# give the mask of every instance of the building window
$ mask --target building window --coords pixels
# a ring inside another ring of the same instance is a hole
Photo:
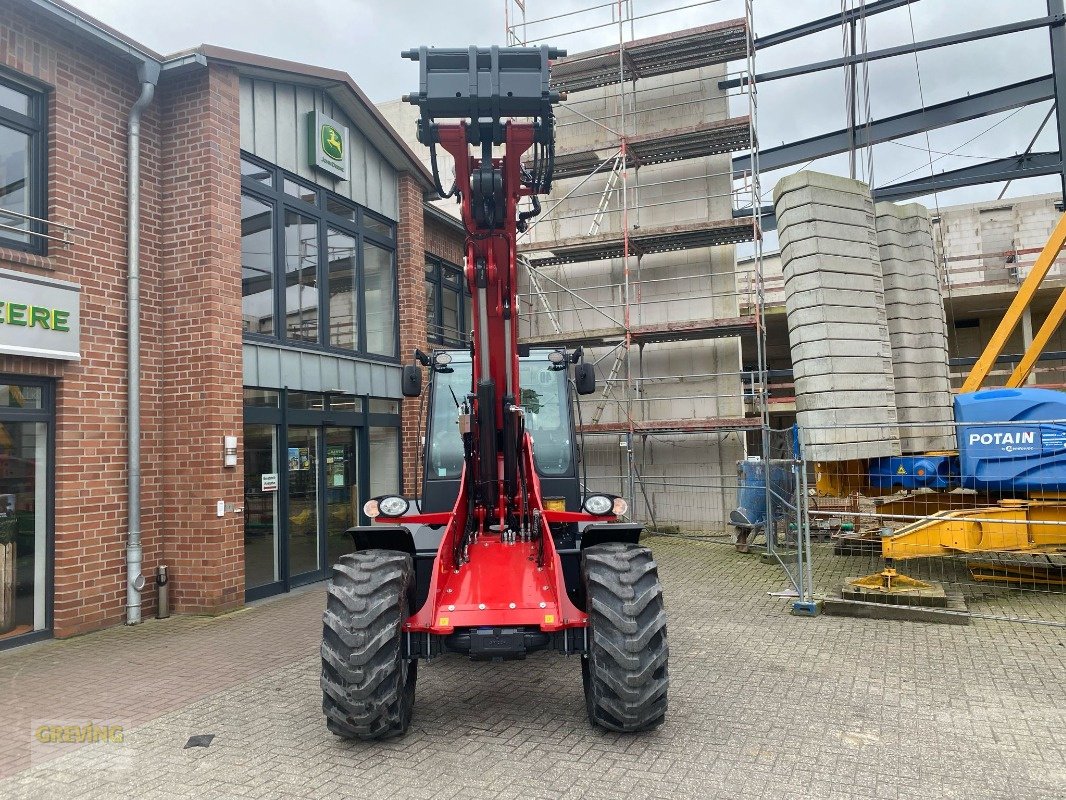
[[[357,349],[359,337],[357,267],[357,238],[332,227],[327,227],[329,318],[329,342],[332,346],[352,350]]]
[[[319,261],[318,234],[318,222],[314,218],[286,209],[284,238],[285,244],[284,272],[285,276],[284,301],[287,339],[314,343],[319,341],[318,330],[318,318],[319,300],[317,285]]]
[[[392,360],[398,358],[398,307],[394,224],[323,188],[306,183],[275,166],[242,153],[242,254],[244,294],[244,331],[247,336],[277,338],[307,347],[356,352]]]
[[[0,80],[0,246],[43,253],[45,249],[45,224],[41,221],[46,215],[46,135],[45,112],[46,104],[44,95]]]
[[[273,244],[274,240],[273,209],[271,205],[245,193],[242,197],[241,242],[242,256],[242,304],[243,330],[247,333],[270,335],[274,333],[274,265]]]
[[[327,577],[330,565],[351,548],[350,527],[371,522],[361,511],[363,500],[373,495],[399,493],[401,485],[401,408],[398,400],[333,392],[308,392],[244,387],[244,471],[245,491],[244,538],[246,599],[253,599],[286,590],[293,585]],[[0,424],[6,411],[0,402]]]
[[[374,467],[369,474],[369,497],[378,497],[384,495],[401,493],[400,470],[400,436],[398,428],[373,426],[369,430],[369,452],[370,460]]]
[[[431,256],[426,256],[426,307],[427,337],[430,342],[450,346],[463,346],[468,342],[470,331],[471,300],[461,268]]]
[[[366,350],[370,353],[393,357],[397,354],[396,276],[392,251],[368,242],[364,246],[364,264],[366,311]]]

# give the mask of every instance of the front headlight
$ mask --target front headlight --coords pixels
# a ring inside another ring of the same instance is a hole
[[[405,498],[398,496],[387,496],[378,499],[378,508],[381,515],[388,517],[399,517],[404,515],[407,511],[409,507],[409,503]]]
[[[612,513],[613,499],[606,495],[591,495],[585,499],[583,506],[586,512],[593,515],[600,516],[608,515]]]

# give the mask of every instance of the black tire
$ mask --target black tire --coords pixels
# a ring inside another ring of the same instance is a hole
[[[405,734],[411,722],[417,673],[417,661],[403,659],[401,646],[402,626],[408,615],[413,572],[411,556],[401,552],[381,550],[368,550],[345,555],[333,566],[328,588],[321,649],[323,708],[329,730],[341,737],[374,740]]]
[[[668,650],[665,613],[657,566],[648,547],[625,543],[608,543],[587,548],[582,554],[582,570],[589,621],[589,652],[581,661],[587,712],[591,722],[612,731],[637,732],[655,728],[663,722],[667,710],[668,678]]]

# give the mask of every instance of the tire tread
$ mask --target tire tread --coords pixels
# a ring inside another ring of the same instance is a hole
[[[321,646],[321,673],[322,705],[329,731],[341,737],[375,740],[404,734],[409,727],[413,703],[417,662],[402,660],[402,625],[408,614],[408,594],[413,578],[411,558],[405,553],[381,550],[367,550],[345,555],[333,567],[327,591],[327,606],[323,616],[323,634]]]
[[[582,561],[590,623],[590,651],[583,661],[587,713],[591,722],[612,731],[635,732],[655,728],[663,722],[668,707],[668,646],[666,632],[667,622],[656,564],[649,548],[627,543],[608,543],[589,547],[584,551]]]

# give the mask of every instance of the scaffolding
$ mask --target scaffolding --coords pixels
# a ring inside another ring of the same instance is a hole
[[[598,368],[600,392],[581,402],[581,428],[594,463],[587,481],[599,490],[618,490],[630,499],[633,516],[662,530],[669,526],[723,535],[737,480],[734,463],[754,451],[767,452],[768,416],[762,264],[752,0],[744,0],[744,17],[721,20],[719,0],[643,3],[638,11],[634,0],[611,0],[553,15],[533,16],[533,0],[505,0],[506,43],[519,46],[549,44],[569,49],[570,54],[552,65],[552,82],[566,97],[557,111],[556,185],[542,213],[519,240],[519,260],[526,283],[519,296],[523,342],[535,345],[581,346]],[[753,286],[737,284],[734,244],[752,243]],[[735,176],[731,155],[750,153],[750,172]],[[671,461],[655,454],[663,445],[691,454]],[[735,90],[719,89],[720,80],[740,77]],[[680,16],[705,23],[671,29]],[[702,508],[697,497],[715,495],[717,500]],[[753,363],[744,365],[744,352],[754,355]]]

